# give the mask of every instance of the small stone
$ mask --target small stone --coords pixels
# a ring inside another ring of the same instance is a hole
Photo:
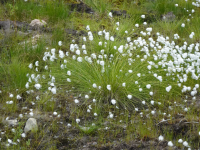
[[[42,27],[48,24],[43,20],[35,19],[34,20],[33,19],[29,25],[32,26]]]
[[[162,15],[162,20],[165,21],[170,22],[174,21],[176,17],[173,13],[174,12],[169,12],[166,14]]]
[[[24,130],[25,134],[26,133],[29,131],[37,131],[38,129],[38,127],[37,122],[35,118],[29,118],[26,123]]]
[[[18,123],[17,119],[13,119],[15,120],[5,120],[4,119],[3,124],[11,126],[14,126],[18,124]]]

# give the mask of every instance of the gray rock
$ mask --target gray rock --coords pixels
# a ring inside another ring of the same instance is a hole
[[[26,133],[29,131],[30,131],[34,132],[38,130],[38,127],[37,122],[35,118],[29,118],[26,123],[24,130],[25,134]]]
[[[35,19],[34,20],[33,19],[29,25],[32,26],[42,27],[48,24],[43,20]]]
[[[165,21],[170,22],[174,21],[176,17],[173,13],[174,12],[169,12],[166,14],[162,15],[162,20]]]
[[[6,20],[8,21],[0,21],[0,29],[3,29],[5,36],[10,36],[8,35],[12,32],[10,28],[11,27],[11,23],[10,20]]]
[[[2,121],[4,125],[15,126],[19,123],[18,122],[17,119],[13,119],[15,120],[6,120]]]

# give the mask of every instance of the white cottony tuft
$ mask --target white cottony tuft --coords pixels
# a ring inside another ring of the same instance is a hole
[[[159,141],[163,141],[164,139],[165,138],[161,135],[158,137]]]
[[[148,83],[146,86],[147,89],[150,89],[151,87],[150,83],[149,85]]]
[[[109,16],[112,17],[113,17],[112,14],[112,12],[109,12]]]
[[[58,44],[60,46],[62,46],[62,41],[59,41]]]
[[[86,30],[90,30],[90,28],[88,24],[86,27]]]
[[[51,90],[52,93],[55,94],[56,94],[56,87],[53,87]]]
[[[29,64],[29,68],[32,69],[33,68],[33,64],[31,64],[33,63]]]
[[[54,114],[56,117],[57,113],[58,112],[53,112],[53,116]]]
[[[129,99],[133,98],[131,97],[133,96],[129,94],[127,97]]]
[[[111,85],[107,85],[107,89],[110,90],[111,90]]]
[[[36,61],[35,64],[37,66],[39,66],[39,61]]]
[[[173,145],[172,141],[169,141],[168,144],[168,146],[172,147]]]
[[[116,104],[116,100],[114,99],[112,99],[111,102],[114,106]]]
[[[41,87],[41,85],[39,84],[35,84],[35,87],[38,91]]]
[[[171,90],[172,86],[168,86],[167,88],[166,86],[166,91],[169,92]]]
[[[93,88],[97,88],[97,86],[95,82],[93,85]]]
[[[75,103],[79,103],[79,100],[77,99],[74,100]]]
[[[180,139],[179,138],[178,143],[182,143],[183,141],[184,140]]]
[[[187,147],[189,146],[187,141],[184,141],[183,144],[186,148]]]
[[[80,119],[76,119],[76,122],[79,123],[80,121]]]

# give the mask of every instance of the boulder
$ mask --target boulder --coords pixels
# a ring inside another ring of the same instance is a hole
[[[38,130],[38,127],[37,122],[35,118],[29,118],[26,123],[24,130],[25,134],[26,133],[29,131],[30,131],[34,132]]]

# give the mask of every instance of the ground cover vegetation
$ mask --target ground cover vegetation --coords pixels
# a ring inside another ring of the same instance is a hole
[[[199,26],[200,0],[85,0],[81,1],[67,0],[37,0],[5,0],[0,3],[0,121],[0,149],[45,149],[54,150],[77,149],[200,149],[200,127],[199,123],[200,101],[199,88],[200,58],[199,45],[200,31]],[[25,132],[24,128],[29,117],[37,119],[38,129],[34,131]],[[41,27],[30,27],[29,23],[35,19],[43,20],[48,23]],[[8,30],[3,22],[7,20],[11,23]]]

